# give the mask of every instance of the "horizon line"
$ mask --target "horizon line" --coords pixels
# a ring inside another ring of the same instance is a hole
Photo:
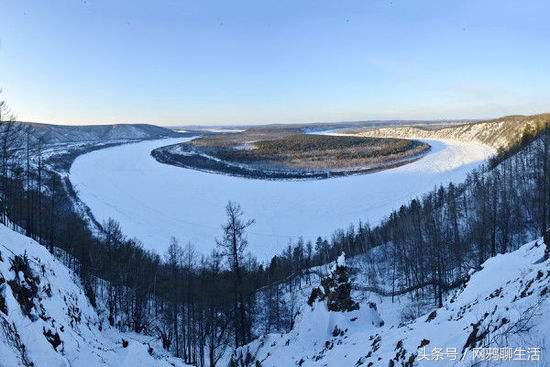
[[[166,124],[151,122],[100,122],[92,123],[88,122],[82,123],[52,122],[28,121],[23,121],[16,119],[15,121],[20,123],[46,125],[67,126],[101,126],[124,125],[151,125],[168,128],[199,127],[244,127],[288,125],[313,125],[348,124],[371,123],[398,122],[424,122],[428,123],[447,122],[476,122],[493,120],[502,118],[535,116],[549,114],[550,112],[543,112],[532,114],[512,114],[488,117],[468,118],[443,118],[421,119],[409,119],[405,118],[385,119],[346,120],[332,121],[285,122],[248,123],[237,122],[233,123],[184,123]]]

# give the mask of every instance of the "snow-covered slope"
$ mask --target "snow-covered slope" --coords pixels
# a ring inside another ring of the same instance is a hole
[[[395,137],[408,138],[431,139],[451,139],[464,142],[476,142],[486,144],[496,149],[507,148],[518,141],[527,127],[533,127],[542,121],[550,121],[550,114],[540,114],[542,115],[524,116],[513,116],[505,117],[495,120],[465,124],[440,128],[431,128],[411,126],[381,128],[377,129],[355,130],[353,135],[379,137]]]
[[[512,253],[497,256],[486,261],[481,270],[472,274],[464,287],[450,295],[442,308],[432,310],[410,322],[400,323],[393,316],[395,306],[386,298],[381,304],[379,296],[362,301],[360,310],[344,313],[327,311],[325,303],[317,303],[312,307],[304,306],[291,332],[284,334],[269,334],[238,350],[236,359],[240,365],[255,366],[459,366],[470,366],[482,361],[481,353],[493,360],[491,365],[506,365],[505,359],[509,358],[512,365],[518,365],[518,360],[530,358],[526,365],[535,366],[550,366],[550,260],[543,261],[544,245],[538,240],[527,244]],[[486,347],[498,348],[500,361],[496,361],[493,348],[488,355]]]
[[[178,137],[180,134],[170,129],[148,124],[124,124],[102,125],[78,126],[71,126],[31,123],[24,123],[30,126],[34,136],[41,138],[42,142],[50,144],[98,141],[103,142],[117,140],[132,140],[155,139],[170,137]]]
[[[45,248],[29,238],[0,225],[0,367],[29,366],[41,367],[75,366],[183,366],[182,362],[165,354],[155,338],[129,333],[122,333],[112,328],[99,316],[84,294],[78,277],[50,254]]]

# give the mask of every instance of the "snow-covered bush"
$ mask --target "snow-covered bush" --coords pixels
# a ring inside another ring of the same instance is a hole
[[[331,269],[331,272],[328,276],[321,279],[321,288],[317,287],[313,289],[307,303],[311,306],[318,301],[326,301],[328,310],[338,312],[346,312],[359,309],[359,304],[352,299],[351,294],[351,290],[352,288],[350,279],[348,269],[345,263],[345,254],[342,253]]]
[[[24,315],[34,321],[36,318],[35,310],[36,310],[35,300],[38,296],[38,287],[40,283],[40,278],[34,274],[29,264],[29,260],[26,253],[21,256],[14,256],[10,261],[11,266],[9,270],[14,272],[15,276],[13,280],[7,281]]]

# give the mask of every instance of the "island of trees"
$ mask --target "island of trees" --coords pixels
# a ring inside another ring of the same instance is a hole
[[[158,148],[152,152],[153,157],[162,163],[175,165],[187,168],[239,176],[249,178],[276,179],[319,179],[354,174],[368,173],[405,164],[419,158],[429,150],[430,145],[415,140],[388,138],[321,135],[305,134],[298,129],[263,129],[257,128],[242,132],[201,137],[181,144]]]

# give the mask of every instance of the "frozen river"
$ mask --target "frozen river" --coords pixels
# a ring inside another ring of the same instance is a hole
[[[208,254],[215,246],[215,237],[221,238],[221,225],[225,219],[224,207],[229,199],[238,202],[248,218],[254,218],[256,222],[249,232],[249,249],[261,260],[268,259],[300,236],[314,241],[318,235],[328,236],[339,228],[346,228],[360,220],[374,224],[402,204],[440,184],[462,181],[468,171],[477,166],[494,153],[493,149],[481,144],[434,140],[424,140],[432,146],[431,152],[416,162],[392,169],[370,174],[319,180],[297,181],[272,181],[241,178],[197,171],[158,163],[149,153],[155,148],[188,140],[182,138],[140,142],[95,151],[78,157],[71,168],[70,177],[82,201],[89,206],[96,218],[101,222],[111,217],[117,220],[126,234],[142,241],[145,248],[164,254],[173,235],[182,243],[192,242],[201,253]]]

